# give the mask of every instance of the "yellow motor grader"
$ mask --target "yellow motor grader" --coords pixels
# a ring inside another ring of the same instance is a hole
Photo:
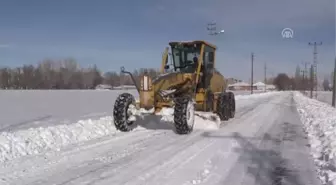
[[[193,130],[195,114],[195,111],[213,112],[218,115],[221,120],[227,120],[234,117],[235,113],[235,98],[233,92],[226,92],[227,85],[224,78],[215,68],[215,56],[216,46],[206,42],[207,41],[197,41],[179,42],[169,42],[171,53],[169,53],[169,47],[166,48],[162,58],[161,74],[153,80],[145,73],[140,78],[140,86],[136,81],[130,72],[126,71],[122,66],[121,72],[130,75],[139,93],[139,102],[136,102],[134,96],[127,92],[120,94],[116,100],[113,113],[115,126],[119,130],[125,132],[131,131],[134,127],[135,119],[130,119],[132,111],[129,110],[131,106],[139,109],[152,110],[153,115],[166,107],[174,108],[174,126],[177,134],[188,134]],[[172,60],[168,65],[168,58]]]

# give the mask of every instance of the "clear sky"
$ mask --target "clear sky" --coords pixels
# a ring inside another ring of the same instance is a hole
[[[24,64],[34,64],[46,58],[56,59],[60,58],[73,57],[84,67],[95,64],[104,71],[114,70],[119,71],[121,64],[131,70],[141,67],[150,67],[159,68],[161,60],[161,55],[168,42],[172,40],[195,40],[203,39],[213,43],[218,46],[217,67],[225,76],[235,77],[248,80],[250,75],[250,58],[251,52],[255,52],[255,76],[259,79],[263,79],[263,66],[266,61],[269,75],[283,72],[294,73],[296,65],[305,61],[310,63],[313,58],[313,46],[308,46],[308,42],[322,41],[323,45],[318,47],[319,72],[320,77],[331,72],[335,55],[335,0],[172,0],[168,1],[162,0],[29,0],[0,0],[0,66],[16,66]],[[225,29],[225,34],[216,37],[210,36],[206,30],[207,22],[216,21],[218,30]],[[281,32],[286,26],[294,30],[294,39],[282,39]]]

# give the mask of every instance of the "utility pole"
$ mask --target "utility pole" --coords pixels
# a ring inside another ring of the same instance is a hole
[[[303,84],[302,82],[304,92],[308,91],[307,90],[307,81],[308,77],[307,64],[311,64],[308,62],[302,62],[302,63],[304,66],[304,71],[303,80]]]
[[[309,42],[308,45],[310,46],[314,46],[313,53],[313,63],[315,70],[312,72],[314,72],[313,75],[313,85],[315,85],[316,97],[317,98],[318,85],[317,72],[317,53],[318,55],[317,50],[317,46],[323,45],[322,44],[322,42],[319,43],[315,42],[313,43]]]
[[[336,59],[335,57],[334,71],[333,80],[333,84],[332,99],[332,106],[335,107],[335,103],[336,89]]]
[[[266,72],[267,74],[267,68],[266,63],[265,61],[264,72],[264,79],[265,87],[264,91],[266,92],[267,87],[266,83],[267,85],[267,77],[266,74],[267,76]]]
[[[313,94],[314,84],[314,65],[312,64],[310,68],[310,98],[313,98]]]
[[[304,65],[305,63],[304,74],[304,78],[303,76],[304,84],[303,82],[304,87],[304,91],[308,90],[307,89],[307,82],[306,78],[308,77],[307,65],[308,64],[310,63],[305,62]],[[306,73],[307,75],[305,75]]]
[[[120,86],[122,87],[120,87],[123,91],[124,89],[124,85],[125,77],[123,73],[121,72],[120,71],[120,76],[119,81],[120,79]]]
[[[251,94],[253,94],[253,69],[254,57],[254,53],[252,53],[251,56]]]
[[[302,78],[301,76],[302,80],[301,79],[302,86],[300,87],[301,91],[305,92],[305,87],[303,86],[304,84],[305,75],[305,71],[304,70],[300,70],[300,73],[302,73]]]

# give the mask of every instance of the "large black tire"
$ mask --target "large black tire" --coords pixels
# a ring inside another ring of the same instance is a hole
[[[221,121],[227,121],[229,118],[229,113],[230,109],[229,107],[229,103],[228,98],[229,100],[228,94],[224,92],[225,93],[220,94],[217,101],[217,111],[216,111],[218,116],[219,116]]]
[[[229,118],[234,118],[236,110],[235,96],[233,92],[228,92],[229,100],[229,108],[230,106],[229,110],[230,108],[229,113]]]
[[[133,104],[134,106],[135,102],[134,96],[128,93],[123,93],[119,95],[115,102],[113,113],[114,118],[114,122],[116,129],[121,131],[123,132],[127,132],[131,131],[134,127],[134,121],[132,121],[128,120],[129,116],[127,113],[128,110],[130,105]]]
[[[194,104],[192,100],[189,96],[182,96],[184,97],[179,97],[175,99],[174,116],[174,124],[176,131],[176,133],[181,134],[187,134],[191,132],[192,132],[194,124],[195,118],[195,109]]]

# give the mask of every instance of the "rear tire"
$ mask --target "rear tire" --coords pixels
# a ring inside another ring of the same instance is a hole
[[[184,97],[179,97],[175,99],[174,116],[174,124],[176,131],[176,133],[181,134],[187,134],[191,132],[192,132],[194,126],[195,116],[195,109],[194,104],[191,98],[187,96],[182,96]]]
[[[123,132],[127,132],[131,131],[134,127],[134,121],[127,120],[129,119],[128,110],[130,106],[131,105],[135,105],[135,101],[134,96],[128,93],[123,93],[119,95],[115,102],[114,108],[113,112],[114,122],[116,129],[121,131]]]
[[[229,112],[230,110],[228,98],[228,94],[224,92],[225,93],[220,94],[217,101],[217,111],[216,109],[217,114],[220,118],[221,121],[227,121],[229,118]]]
[[[233,92],[228,92],[229,102],[229,118],[234,118],[236,109],[235,104],[235,96]]]

